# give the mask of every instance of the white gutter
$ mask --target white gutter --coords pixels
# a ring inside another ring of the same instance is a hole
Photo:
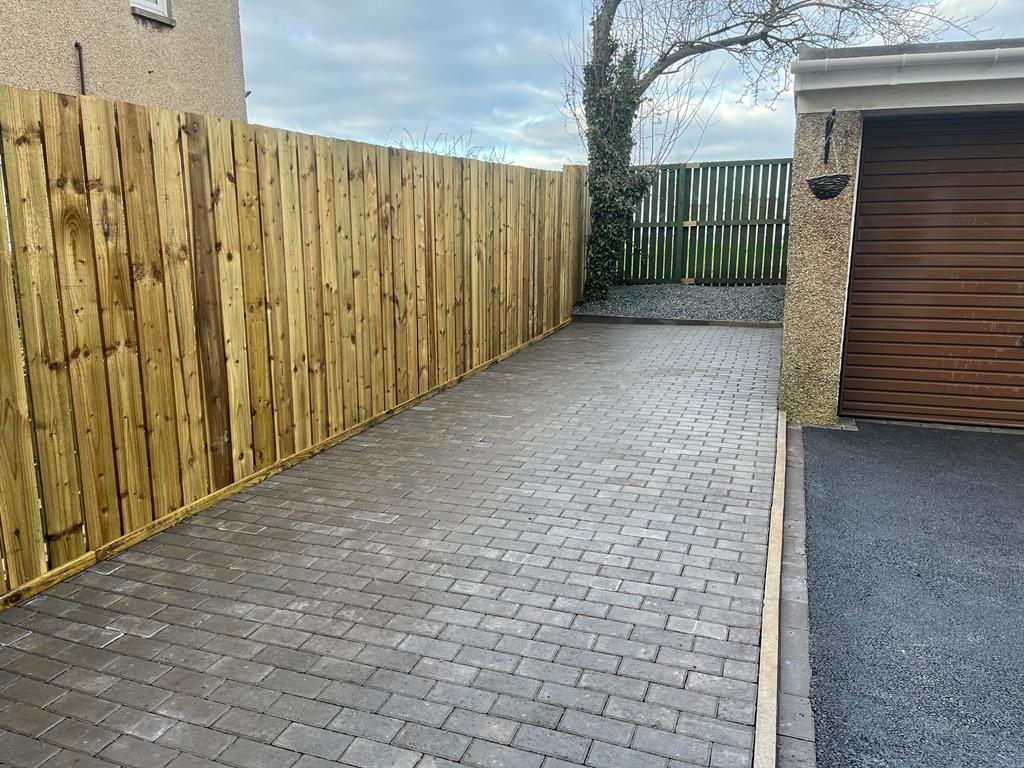
[[[1024,104],[1024,46],[1009,48],[854,56],[803,60],[799,58],[792,63],[797,112],[818,112],[832,109],[867,110],[974,107]]]
[[[802,60],[798,59],[791,64],[793,74],[814,73],[825,73],[833,71],[883,69],[904,69],[909,67],[930,66],[936,67],[981,64],[997,65],[1024,62],[1024,47],[977,50],[902,54]]]

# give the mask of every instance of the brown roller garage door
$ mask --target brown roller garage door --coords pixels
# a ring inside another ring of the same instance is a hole
[[[940,422],[1024,426],[1024,115],[935,116],[866,121],[857,212],[840,409],[844,415]]]

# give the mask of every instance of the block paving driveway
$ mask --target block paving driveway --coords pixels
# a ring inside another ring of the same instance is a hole
[[[751,758],[760,616],[774,450],[779,331],[759,329],[576,324],[488,371],[0,614],[0,766],[59,768],[122,765],[144,768],[317,768],[338,763],[359,768],[572,768],[749,767]]]

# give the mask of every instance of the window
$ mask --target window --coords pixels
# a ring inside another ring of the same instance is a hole
[[[174,21],[171,15],[171,0],[130,0],[131,8],[133,14],[157,21],[166,24],[173,25]]]

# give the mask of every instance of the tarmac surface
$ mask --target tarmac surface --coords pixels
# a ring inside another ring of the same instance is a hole
[[[1020,768],[1024,761],[1024,434],[968,431],[858,422],[859,431],[804,429],[812,675],[811,696],[817,734],[817,764],[822,768],[967,768]]]

